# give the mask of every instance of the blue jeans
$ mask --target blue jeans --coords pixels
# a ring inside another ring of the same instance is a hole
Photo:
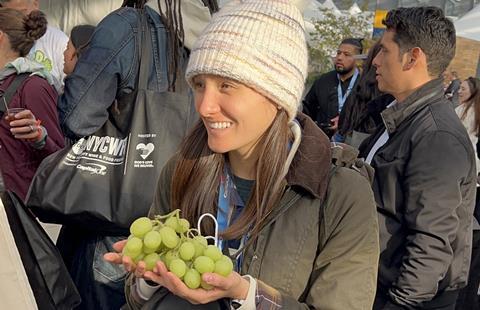
[[[112,245],[117,241],[125,239],[127,237],[93,236],[69,227],[64,227],[60,233],[57,245],[64,258],[65,262],[73,280],[82,298],[82,303],[75,309],[96,310],[119,310],[125,303],[124,286],[127,273],[122,266],[115,265],[102,260],[105,253],[113,251]]]

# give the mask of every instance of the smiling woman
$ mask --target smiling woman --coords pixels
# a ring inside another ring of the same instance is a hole
[[[215,153],[228,153],[236,175],[248,179],[255,179],[254,163],[258,157],[258,149],[257,145],[262,139],[263,135],[271,125],[278,111],[273,102],[252,89],[240,83],[230,79],[212,75],[200,75],[192,79],[196,108],[208,133],[208,146]],[[235,167],[237,160],[243,164]],[[238,159],[233,161],[231,157]]]
[[[236,270],[227,277],[205,272],[201,278],[209,289],[189,289],[159,261],[154,272],[146,271],[144,262],[133,263],[131,259],[116,253],[107,253],[105,260],[124,265],[131,273],[127,282],[127,301],[131,309],[189,309],[196,303],[195,309],[305,309],[370,309],[374,299],[378,254],[378,230],[372,192],[367,181],[352,170],[343,167],[331,171],[330,141],[309,118],[298,112],[307,72],[307,50],[302,13],[288,0],[244,0],[227,6],[217,13],[192,48],[185,77],[194,91],[195,104],[200,120],[183,142],[178,152],[165,166],[160,177],[150,215],[163,214],[178,208],[189,222],[196,223],[202,214],[209,213],[215,216],[219,224],[221,250],[232,258]],[[213,225],[202,224],[201,231],[213,235]],[[114,245],[120,252],[125,242]]]

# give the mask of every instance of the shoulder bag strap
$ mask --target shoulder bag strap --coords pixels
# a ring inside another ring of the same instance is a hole
[[[141,89],[147,89],[150,70],[151,64],[152,42],[150,24],[149,26],[147,13],[144,9],[139,11],[140,16],[141,26],[140,48],[141,53],[140,56],[138,88]]]
[[[32,73],[20,73],[22,74],[17,74],[17,75],[9,86],[1,96],[3,102],[0,102],[0,112],[1,114],[5,113],[6,109],[9,105],[11,101],[17,90],[22,84],[30,75]]]

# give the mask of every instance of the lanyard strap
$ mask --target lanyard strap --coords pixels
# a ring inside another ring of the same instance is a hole
[[[227,229],[229,220],[230,206],[229,197],[227,188],[230,181],[230,176],[224,173],[221,178],[219,190],[218,205],[217,215],[218,231],[221,232],[225,231]],[[218,239],[218,245],[221,250],[223,250],[223,239]]]
[[[339,81],[337,89],[338,97],[338,111],[340,112],[342,109],[344,105],[347,98],[351,92],[359,75],[359,71],[358,68],[355,68],[354,74],[351,79],[347,89],[344,95],[342,95],[342,88],[341,84],[342,84],[339,73],[338,75],[337,73],[337,77]]]
[[[220,181],[218,201],[217,219],[218,227],[218,231],[221,232],[225,231],[228,228],[232,213],[232,196],[236,191],[235,186],[232,180],[227,168],[226,167]],[[240,271],[243,259],[243,254],[240,253],[240,255],[236,255],[236,271]],[[219,238],[218,242],[218,246],[222,252],[225,246],[224,240]],[[246,235],[241,239],[241,243],[239,249],[241,249],[246,241],[248,240],[248,236]],[[230,255],[232,253],[227,253]]]

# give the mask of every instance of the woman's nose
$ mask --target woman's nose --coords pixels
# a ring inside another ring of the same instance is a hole
[[[206,88],[202,93],[197,95],[195,99],[197,112],[203,117],[207,117],[219,112],[220,111],[219,98],[218,94],[210,88]]]

